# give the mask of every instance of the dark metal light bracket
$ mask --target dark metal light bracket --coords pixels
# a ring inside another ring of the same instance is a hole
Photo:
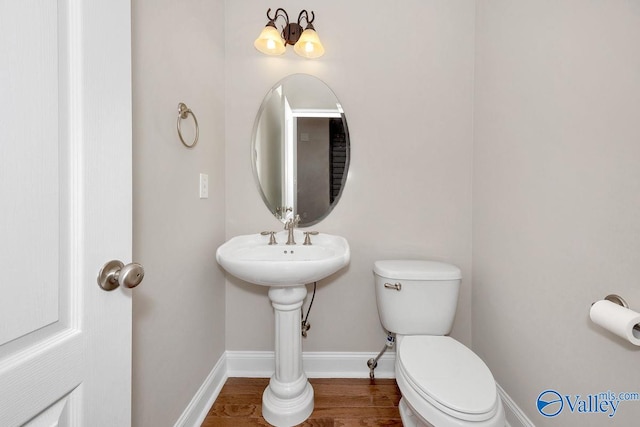
[[[311,19],[309,19],[309,14],[306,10],[302,10],[299,14],[297,22],[290,22],[287,12],[281,8],[276,9],[272,17],[270,14],[272,9],[268,8],[267,15],[270,23],[266,24],[277,28],[274,22],[280,17],[284,18],[286,22],[281,34],[286,46],[287,45],[294,45],[299,39],[304,29],[314,29],[312,23],[315,19],[314,11],[311,11]],[[301,23],[303,18],[306,22],[307,26],[303,29]]]

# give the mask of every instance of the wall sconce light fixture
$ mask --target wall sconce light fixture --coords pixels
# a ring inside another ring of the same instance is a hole
[[[282,55],[286,49],[286,45],[293,45],[296,53],[301,56],[311,59],[321,57],[324,53],[324,48],[321,43],[312,23],[315,18],[314,12],[311,10],[311,18],[306,10],[301,11],[296,22],[290,22],[287,12],[281,8],[277,8],[273,16],[270,15],[271,9],[268,9],[267,16],[269,20],[259,37],[255,40],[254,45],[259,51],[268,55]],[[279,18],[283,18],[286,22],[281,32],[278,32],[275,22]],[[301,23],[303,19],[307,22],[304,31]]]

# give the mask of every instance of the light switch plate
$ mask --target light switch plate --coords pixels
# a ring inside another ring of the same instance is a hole
[[[204,199],[208,198],[208,191],[209,187],[208,182],[208,175],[203,173],[200,173],[199,178],[199,193],[200,199]]]

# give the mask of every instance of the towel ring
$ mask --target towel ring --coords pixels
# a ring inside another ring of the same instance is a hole
[[[180,102],[178,105],[177,130],[180,140],[185,147],[189,148],[193,148],[197,144],[199,136],[199,127],[197,119],[195,115],[184,103]],[[193,118],[195,125],[196,134],[194,140],[190,145],[184,139],[181,132],[181,120],[187,118],[190,113]]]

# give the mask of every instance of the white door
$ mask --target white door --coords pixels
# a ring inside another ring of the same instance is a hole
[[[113,258],[131,263],[131,155],[130,0],[0,0],[0,426],[128,426],[131,422],[131,289],[118,288],[108,293],[97,286],[96,276],[102,265]]]

